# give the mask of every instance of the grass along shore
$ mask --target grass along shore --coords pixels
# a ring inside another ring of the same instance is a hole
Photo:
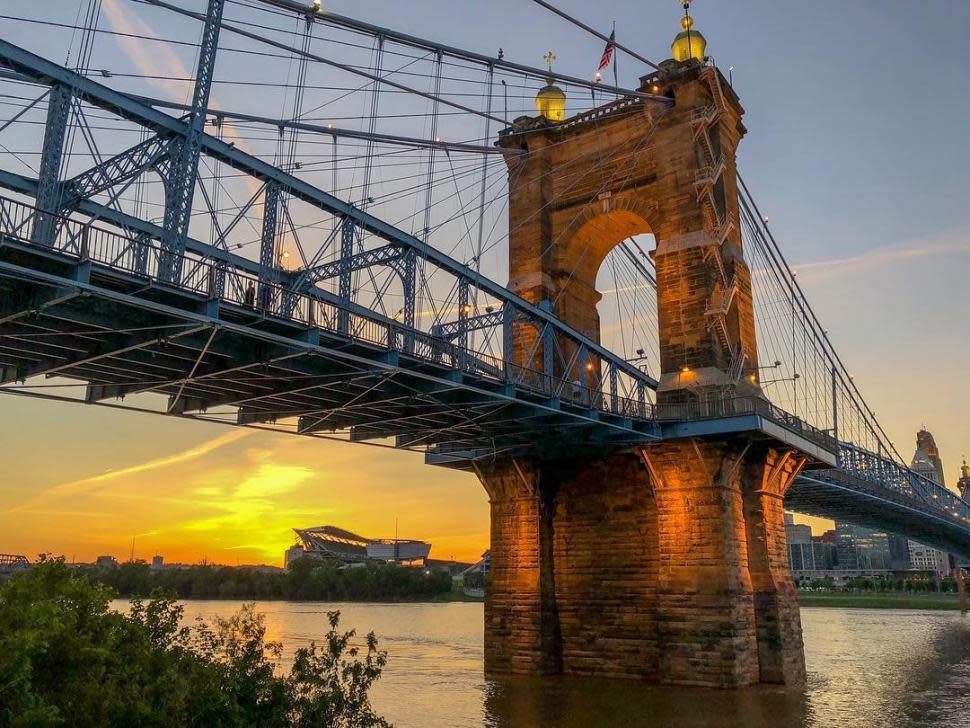
[[[828,607],[884,609],[920,609],[959,610],[959,595],[952,593],[861,592],[818,592],[800,591],[797,596],[801,607]]]

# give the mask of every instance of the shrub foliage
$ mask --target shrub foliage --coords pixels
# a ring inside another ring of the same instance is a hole
[[[127,615],[108,609],[115,591],[71,570],[61,560],[51,560],[0,585],[0,726],[298,726],[330,726],[357,728],[388,725],[373,711],[367,694],[386,664],[386,653],[379,650],[372,632],[361,647],[354,643],[355,632],[340,632],[338,612],[329,612],[329,630],[320,642],[298,650],[288,675],[277,669],[282,645],[267,641],[263,617],[249,604],[231,618],[182,627],[183,608],[171,598],[155,595],[149,600],[133,599]]]

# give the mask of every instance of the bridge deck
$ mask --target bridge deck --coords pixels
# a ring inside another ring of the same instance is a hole
[[[0,235],[0,380],[7,382],[37,376],[59,376],[85,382],[87,402],[150,394],[167,396],[167,414],[235,421],[240,426],[290,421],[301,435],[348,430],[351,441],[393,437],[398,447],[429,449],[446,462],[455,453],[482,452],[482,443],[490,443],[488,454],[567,446],[578,441],[609,446],[658,438],[660,433],[650,405],[577,387],[557,394],[542,375],[458,349],[452,342],[295,296],[276,288],[264,307],[239,295],[251,281],[242,280],[231,290],[213,293],[214,268],[197,260],[185,259],[186,279],[197,283],[172,286],[121,264],[129,254],[115,246],[92,246],[84,253],[41,247],[28,240],[29,225],[20,225],[21,233]]]

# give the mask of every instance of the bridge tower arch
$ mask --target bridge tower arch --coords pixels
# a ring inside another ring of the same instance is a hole
[[[657,94],[655,99],[621,99],[558,123],[539,117],[521,117],[500,134],[499,144],[521,152],[505,157],[509,167],[509,287],[532,302],[547,302],[561,319],[598,341],[596,274],[608,251],[630,236],[652,232],[658,244],[653,254],[657,270],[661,368],[660,401],[682,403],[709,396],[757,395],[758,362],[750,274],[743,258],[734,153],[745,132],[740,101],[715,68],[692,61],[667,61],[660,72],[642,79],[642,90]],[[513,360],[529,348],[516,346]],[[525,337],[516,337],[520,344],[533,344]]]
[[[500,460],[476,467],[491,503],[491,572],[485,607],[486,669],[493,673],[522,672],[600,674],[678,683],[731,687],[763,682],[797,684],[805,678],[796,593],[788,569],[782,498],[807,459],[796,450],[766,439],[722,433],[719,437],[675,436],[640,447],[608,451],[592,446],[563,457]],[[659,418],[683,419],[686,412],[713,412],[738,398],[759,398],[757,346],[750,274],[743,255],[734,152],[745,132],[739,99],[716,68],[694,58],[667,61],[640,86],[652,98],[624,98],[558,122],[539,117],[521,117],[499,135],[499,145],[520,152],[506,157],[509,175],[509,288],[598,342],[596,272],[611,249],[630,236],[654,234],[661,366],[658,400]],[[512,331],[510,359],[523,366],[543,344],[534,328],[524,325]],[[576,366],[575,378],[596,379],[565,351],[555,366]]]

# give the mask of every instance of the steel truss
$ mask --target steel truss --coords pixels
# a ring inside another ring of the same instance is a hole
[[[286,194],[332,215],[344,225],[353,225],[358,234],[365,233],[412,252],[414,256],[456,278],[459,286],[475,288],[481,298],[494,299],[498,306],[511,310],[504,320],[508,322],[526,322],[548,333],[555,346],[546,348],[544,365],[533,367],[530,362],[518,365],[524,370],[535,368],[549,381],[556,379],[554,348],[562,362],[562,352],[580,346],[600,363],[605,385],[620,377],[626,385],[625,396],[639,399],[642,388],[656,388],[656,381],[632,365],[561,322],[550,312],[527,302],[474,270],[450,258],[421,240],[364,212],[353,206],[214,137],[194,130],[190,123],[167,115],[138,100],[110,89],[4,41],[0,41],[0,60],[12,70],[37,82],[66,88],[77,98],[146,127],[171,144],[184,145],[191,136],[201,153],[274,186]],[[187,239],[172,248],[170,232],[163,226],[161,238],[161,278],[168,281],[171,277],[167,255],[187,251]],[[166,218],[169,222],[180,216],[168,210],[173,205],[181,205],[185,197],[166,194]],[[343,289],[340,301],[348,311],[354,308],[347,291]],[[557,381],[550,385],[553,390],[562,390],[567,382]],[[104,220],[115,221],[119,216],[106,214]],[[404,308],[413,310],[413,300],[407,300]],[[193,248],[204,251],[204,243]],[[100,165],[105,176],[110,171]],[[499,335],[496,340],[509,338]],[[267,269],[265,259],[261,268]],[[305,281],[298,290],[305,289]]]
[[[67,218],[59,219],[60,237],[52,248],[31,241],[28,233],[40,213],[28,205],[0,197],[0,381],[9,382],[43,375],[85,381],[84,401],[94,403],[149,394],[166,395],[164,413],[246,425],[270,426],[307,435],[347,430],[351,441],[392,438],[398,447],[424,449],[432,461],[444,463],[532,450],[579,441],[604,448],[654,439],[660,435],[649,404],[607,396],[591,390],[550,396],[548,379],[463,350],[444,339],[405,327],[401,322],[369,318],[296,293],[288,316],[283,313],[286,289],[272,286],[276,297],[265,309],[239,298],[229,286],[218,297],[214,293],[219,266],[187,255],[177,264],[186,273],[175,286],[159,279],[157,257],[146,271],[134,271],[133,241],[109,230]],[[260,283],[256,276],[244,276],[246,287]]]

